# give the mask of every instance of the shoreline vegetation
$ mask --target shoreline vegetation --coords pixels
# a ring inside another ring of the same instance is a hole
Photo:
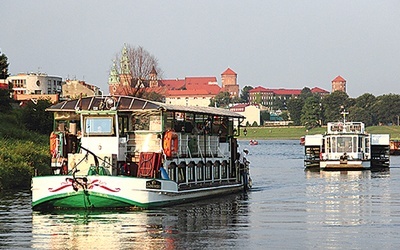
[[[40,175],[50,173],[49,136],[37,133],[24,129],[24,127],[16,116],[9,114],[0,114],[0,192],[3,190],[13,190],[28,189],[31,184],[31,178],[36,172]],[[243,133],[244,127],[241,126],[239,140],[248,140],[252,139],[263,140],[285,140],[289,139],[298,140],[303,136],[307,134],[320,134],[325,133],[326,127],[321,127],[308,130],[302,126],[291,126],[287,127],[246,127],[247,135]],[[366,128],[366,132],[377,134],[390,134],[391,139],[400,139],[400,126],[372,126]]]

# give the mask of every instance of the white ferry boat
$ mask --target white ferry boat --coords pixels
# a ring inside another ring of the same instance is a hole
[[[32,178],[32,206],[34,210],[61,208],[129,208],[134,207],[149,208],[174,204],[202,198],[247,190],[251,185],[248,164],[238,164],[238,145],[235,137],[240,129],[233,127],[245,119],[242,115],[223,109],[208,107],[175,106],[128,96],[95,96],[61,102],[50,107],[46,110],[54,113],[55,129],[50,136],[51,165],[52,175],[36,176]]]
[[[385,168],[389,167],[389,144],[390,138],[389,134],[370,134],[366,133],[364,123],[360,122],[350,122],[346,121],[346,116],[347,112],[342,112],[343,118],[343,122],[329,122],[327,125],[327,131],[325,134],[311,135],[306,135],[304,140],[305,152],[305,158],[304,160],[306,168],[318,168],[322,170],[365,170],[373,168]]]

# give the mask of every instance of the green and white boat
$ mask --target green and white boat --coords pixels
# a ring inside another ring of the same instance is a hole
[[[225,109],[206,107],[175,106],[128,96],[95,96],[60,102],[46,110],[54,113],[55,128],[50,137],[51,165],[52,175],[32,177],[32,206],[34,210],[61,208],[98,208],[105,209],[141,207],[149,208],[187,202],[211,196],[215,196],[247,190],[251,185],[248,164],[245,166],[238,163],[238,146],[236,138],[243,116]]]

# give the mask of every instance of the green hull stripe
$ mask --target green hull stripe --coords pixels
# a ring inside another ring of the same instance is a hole
[[[56,207],[61,208],[118,208],[139,207],[146,208],[156,206],[160,206],[168,204],[169,202],[140,203],[135,201],[115,196],[102,194],[94,192],[87,193],[86,195],[84,191],[78,191],[78,192],[49,196],[45,198],[39,200],[32,203],[33,210],[44,208],[52,208]]]

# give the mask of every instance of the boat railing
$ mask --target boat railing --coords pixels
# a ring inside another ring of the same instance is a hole
[[[215,135],[195,135],[178,133],[178,152],[177,156],[180,158],[187,158],[189,155],[189,158],[198,157],[204,158],[205,157],[211,157],[213,158],[217,156],[219,151],[219,137]]]
[[[196,163],[192,161],[187,164],[183,161],[178,164],[171,164],[168,170],[168,174],[171,180],[177,182],[180,187],[196,185],[203,184],[216,184],[226,182],[237,182],[238,168],[236,164],[232,167],[230,167],[229,163],[225,160],[221,162],[217,160],[216,162],[208,161],[204,164],[204,162],[200,162]]]

